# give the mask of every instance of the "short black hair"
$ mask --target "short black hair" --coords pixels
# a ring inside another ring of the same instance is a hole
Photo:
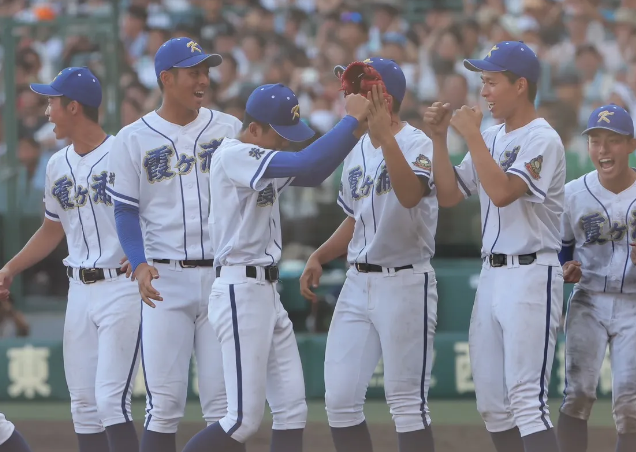
[[[537,95],[538,88],[537,83],[526,79],[528,86],[527,92],[528,100],[532,103],[534,103]],[[508,80],[512,84],[521,78],[521,77],[509,71],[504,71],[503,74]]]
[[[267,123],[266,123],[259,121],[252,117],[249,113],[245,112],[241,131],[246,131],[251,123],[256,123],[262,127],[264,131],[265,132],[266,132],[272,127]]]
[[[161,80],[160,75],[157,79],[157,82],[160,90],[163,94],[164,88],[164,86]],[[168,72],[172,72],[175,78],[176,77],[178,73],[177,68],[172,68],[168,69]]]
[[[99,124],[99,109],[96,107],[89,106],[85,104],[78,102],[82,106],[82,110],[85,117],[94,122]],[[65,96],[61,96],[61,103],[63,107],[67,107],[73,100]]]
[[[127,14],[131,16],[144,22],[144,24],[146,23],[148,15],[147,9],[143,7],[138,5],[130,5],[127,10]]]

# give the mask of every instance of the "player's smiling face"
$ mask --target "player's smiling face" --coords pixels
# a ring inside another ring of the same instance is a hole
[[[489,110],[494,118],[499,119],[505,119],[511,115],[519,98],[517,83],[511,83],[509,79],[502,73],[498,72],[483,72],[481,76],[482,80],[482,86],[481,95],[487,101]],[[525,96],[527,94],[521,93]]]
[[[589,155],[594,165],[600,174],[607,177],[613,177],[618,175],[623,171],[629,168],[629,154],[635,150],[635,139],[614,132],[609,130],[597,129],[589,132],[588,141]]]
[[[188,68],[180,68],[173,72],[171,86],[166,86],[168,93],[179,103],[189,110],[197,110],[202,106],[205,93],[210,84],[209,72],[209,68],[206,62],[203,62],[198,65]]]
[[[67,111],[68,106],[65,107],[62,103],[60,97],[48,97],[48,102],[45,114],[48,118],[50,122],[54,124],[54,132],[57,140],[67,139],[69,135],[69,126],[74,118]]]

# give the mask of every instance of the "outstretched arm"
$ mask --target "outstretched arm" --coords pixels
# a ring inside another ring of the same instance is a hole
[[[115,206],[114,210],[115,214],[116,227],[119,240],[123,250],[127,257],[131,265],[131,269],[133,273],[140,264],[147,263],[144,250],[143,237],[139,220],[139,209],[138,207],[115,200]]]

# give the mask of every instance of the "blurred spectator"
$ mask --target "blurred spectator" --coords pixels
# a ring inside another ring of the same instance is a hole
[[[591,44],[586,44],[577,48],[575,56],[575,65],[577,72],[581,75],[583,86],[583,103],[581,106],[579,122],[581,126],[585,125],[589,116],[594,109],[601,105],[607,100],[614,82],[613,77],[603,69],[603,58],[595,46]]]
[[[146,48],[148,37],[146,30],[147,10],[141,6],[131,5],[125,14],[122,26],[122,38],[127,56],[127,60],[130,65],[134,65],[138,58],[142,56]]]
[[[0,338],[8,338],[27,337],[30,331],[30,327],[23,313],[15,308],[13,298],[9,296],[8,300],[0,300]]]

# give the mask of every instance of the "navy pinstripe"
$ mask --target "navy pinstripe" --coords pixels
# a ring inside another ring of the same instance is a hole
[[[234,339],[236,363],[237,385],[237,419],[235,424],[228,430],[227,434],[231,436],[242,424],[243,414],[243,399],[242,374],[240,344],[237,310],[235,296],[234,285],[230,283],[229,288],[230,301],[232,314],[232,322]]]

